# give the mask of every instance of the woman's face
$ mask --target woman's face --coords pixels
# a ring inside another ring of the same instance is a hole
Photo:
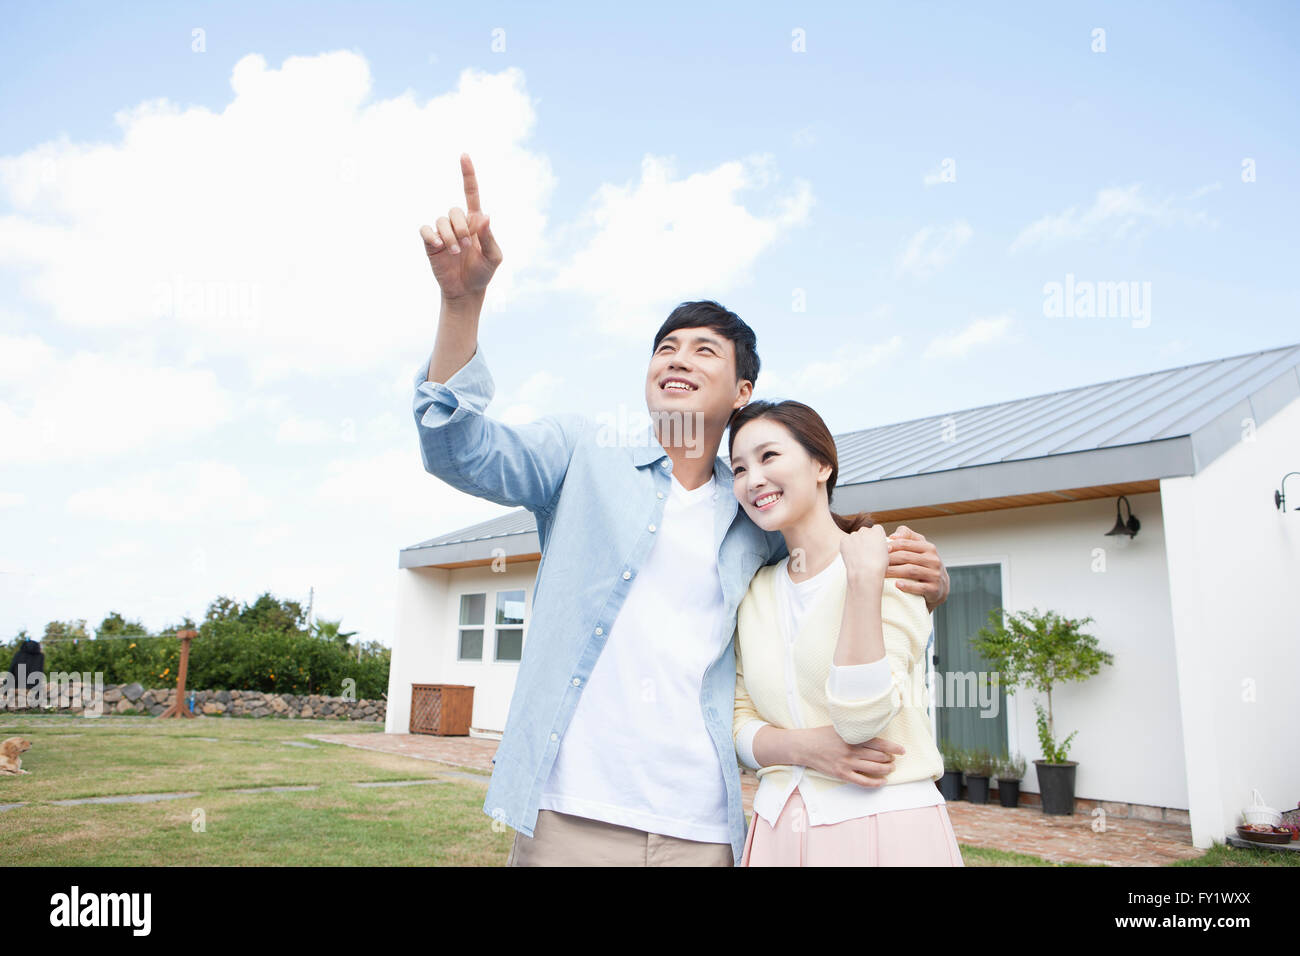
[[[768,417],[761,417],[744,424],[734,438],[730,463],[734,477],[733,492],[752,521],[765,531],[783,530],[798,524],[815,509],[829,508],[823,486],[831,474],[831,466],[820,464],[810,456],[784,425]]]

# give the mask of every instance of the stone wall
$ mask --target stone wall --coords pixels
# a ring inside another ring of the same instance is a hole
[[[350,700],[346,698],[317,695],[274,694],[243,690],[194,690],[194,709],[196,713],[211,716],[229,716],[333,719],[384,722],[386,713],[386,700]],[[145,689],[138,683],[104,685],[101,712],[107,714],[133,712],[159,715],[174,701],[177,689]],[[82,713],[92,701],[93,685],[74,682],[47,687],[49,700],[42,700],[33,692],[15,691],[12,710],[30,709],[76,713]],[[0,698],[0,709],[7,709],[4,701]]]

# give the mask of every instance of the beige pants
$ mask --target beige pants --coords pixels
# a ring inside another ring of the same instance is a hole
[[[533,838],[516,831],[506,866],[734,866],[731,844],[694,841],[640,830],[542,808],[535,825]]]

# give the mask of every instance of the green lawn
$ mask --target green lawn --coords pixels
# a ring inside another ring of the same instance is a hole
[[[0,865],[470,865],[504,865],[515,831],[494,822],[481,811],[489,774],[407,757],[310,740],[305,734],[381,733],[381,725],[332,720],[200,717],[190,721],[122,716],[89,719],[67,716],[0,713],[0,739],[25,735],[35,746],[22,757],[27,776],[0,776],[0,805],[22,802],[28,805],[0,812]],[[1203,858],[1180,865],[1296,865],[1295,855],[1217,847]],[[962,845],[966,866],[1054,866],[1039,857]],[[99,796],[197,791],[197,795],[150,803],[57,805],[49,801]],[[317,785],[316,790],[243,794],[237,788]],[[439,782],[396,787],[357,787],[356,783],[428,780]]]
[[[81,718],[0,714],[0,739],[21,735],[34,741],[22,761],[30,776],[0,776],[0,804],[25,802],[29,805],[0,812],[0,865],[502,865],[514,832],[504,827],[498,832],[481,809],[488,775],[416,759],[308,740],[306,733],[382,733],[382,726],[333,720],[209,718],[161,721],[151,717]],[[92,796],[197,791],[199,795],[151,803],[57,806],[46,801]],[[237,787],[320,785],[315,791],[235,793]],[[361,788],[353,783],[433,779],[444,782],[399,787]],[[482,778],[482,785],[460,776],[460,772]],[[312,749],[282,741],[316,744]]]

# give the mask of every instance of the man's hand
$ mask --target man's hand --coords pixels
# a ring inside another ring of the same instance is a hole
[[[468,154],[463,153],[460,158],[467,209],[452,207],[447,215],[439,218],[434,229],[424,224],[419,231],[444,301],[452,301],[469,296],[482,296],[496,269],[504,259],[490,229],[488,216],[481,211],[479,191],[473,165]]]
[[[803,765],[844,781],[868,788],[877,788],[886,783],[885,778],[894,768],[894,757],[905,752],[901,745],[878,737],[861,744],[851,745],[842,739],[832,725],[801,731],[805,736],[802,746]]]
[[[890,563],[885,576],[899,579],[898,586],[900,590],[921,595],[925,598],[927,609],[931,612],[946,600],[949,593],[949,577],[934,545],[904,525],[900,525],[889,537],[888,542]]]

